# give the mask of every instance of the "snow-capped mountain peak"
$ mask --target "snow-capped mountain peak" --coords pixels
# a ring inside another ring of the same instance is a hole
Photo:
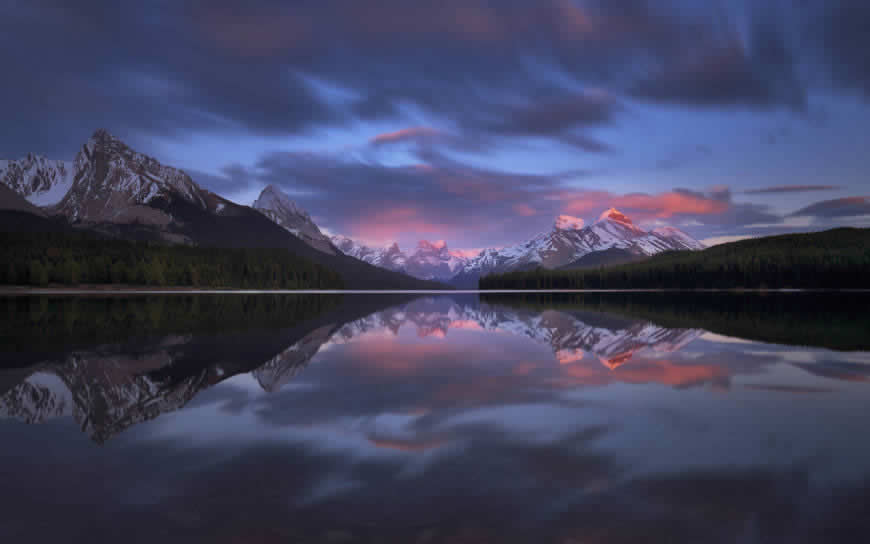
[[[439,279],[444,280],[452,278],[465,264],[468,260],[451,254],[446,242],[442,240],[432,242],[421,239],[418,243],[416,251],[407,258],[406,269],[410,275],[423,279]]]
[[[446,242],[444,240],[440,240],[432,242],[425,240],[420,240],[418,243],[418,250],[429,251],[439,251],[446,250],[447,246]]]
[[[638,236],[644,236],[648,233],[633,223],[630,218],[615,208],[610,208],[601,214],[596,222],[592,227],[600,235],[605,239],[614,236],[618,238],[630,238]]]
[[[203,210],[212,211],[222,200],[200,187],[183,171],[163,165],[155,159],[135,151],[104,129],[98,129],[84,144],[72,162],[51,160],[31,154],[17,161],[0,161],[0,181],[38,206],[53,207],[52,212],[62,214],[74,221],[123,224],[130,223],[164,226],[172,221],[171,214],[152,205],[158,202],[162,205],[178,200],[186,201]]]
[[[634,225],[630,218],[629,218],[617,209],[611,207],[600,215],[597,222],[600,223],[607,220],[617,222],[626,225],[630,226],[634,226]]]
[[[706,248],[704,244],[683,231],[677,228],[669,226],[655,228],[651,233],[660,237],[680,242],[684,245],[686,249],[697,250],[702,250]]]
[[[154,158],[135,151],[104,129],[98,129],[82,147],[74,161],[74,180],[69,190],[58,205],[57,210],[71,219],[92,222],[133,223],[164,225],[171,221],[171,215],[150,205],[157,202],[170,203],[176,200],[186,201],[203,210],[211,211],[218,203],[218,199],[195,183],[185,172],[162,164]]]
[[[453,283],[471,286],[475,284],[478,277],[494,273],[500,273],[537,267],[557,268],[571,264],[589,254],[612,249],[616,249],[639,256],[647,256],[670,250],[687,250],[703,249],[703,245],[687,234],[672,227],[658,229],[649,233],[634,224],[630,218],[615,208],[610,208],[602,213],[594,224],[583,227],[581,219],[563,215],[556,218],[552,232],[541,234],[526,242],[500,249],[489,249],[482,252],[479,256],[469,260]]]
[[[257,199],[253,202],[252,207],[257,210],[277,224],[315,248],[325,253],[334,255],[336,252],[329,238],[323,234],[307,212],[301,208],[280,189],[270,184],[264,188]]]
[[[404,272],[407,258],[404,252],[403,253],[396,242],[386,248],[373,248],[359,242],[349,237],[342,235],[334,235],[331,238],[333,244],[344,254],[355,258],[376,266],[390,270]]]
[[[559,215],[554,222],[554,228],[558,230],[578,230],[584,228],[584,219],[568,215]]]
[[[374,265],[391,270],[403,272],[420,279],[433,280],[448,280],[457,274],[467,263],[467,259],[452,254],[444,240],[432,241],[420,240],[412,254],[402,251],[398,244],[394,242],[389,247],[376,249],[363,245],[345,236],[338,235],[331,238],[337,248],[347,255],[354,257]]]

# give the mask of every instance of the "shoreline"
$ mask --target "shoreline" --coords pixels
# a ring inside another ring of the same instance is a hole
[[[507,289],[482,290],[476,289],[411,290],[393,289],[365,290],[314,290],[310,289],[290,290],[168,287],[137,287],[101,285],[74,287],[35,287],[20,286],[0,287],[0,296],[25,296],[48,295],[73,296],[88,295],[160,295],[183,294],[241,294],[320,295],[352,294],[350,295],[427,294],[435,295],[492,294],[595,294],[618,293],[726,293],[734,294],[745,293],[863,293],[870,292],[870,288],[864,289],[766,289],[756,288],[696,289],[529,289],[525,290]]]

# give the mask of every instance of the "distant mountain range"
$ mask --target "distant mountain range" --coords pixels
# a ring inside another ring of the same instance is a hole
[[[36,230],[79,230],[122,239],[153,240],[220,248],[282,248],[339,272],[347,288],[380,289],[438,288],[440,284],[428,283],[404,274],[383,269],[345,255],[336,249],[304,212],[272,187],[267,187],[253,208],[236,204],[201,187],[183,171],[163,165],[155,159],[137,152],[104,130],[98,130],[82,147],[72,162],[54,161],[32,155],[16,161],[0,161],[0,180],[9,191],[0,191],[0,227],[7,231]]]
[[[380,267],[404,272],[416,277],[446,281],[458,287],[477,287],[478,278],[491,274],[542,267],[547,269],[578,268],[631,262],[666,251],[704,249],[705,245],[675,227],[662,227],[648,232],[639,228],[627,216],[612,208],[603,213],[595,224],[586,227],[576,218],[561,215],[557,218],[551,231],[543,233],[528,241],[504,248],[484,249],[477,257],[465,258],[451,253],[443,240],[435,243],[421,241],[413,253],[404,253],[396,243],[386,248],[373,249],[344,236],[332,236],[332,242],[344,253]]]
[[[424,240],[419,242],[415,250],[411,253],[406,253],[395,243],[386,248],[374,249],[359,243],[348,237],[337,235],[332,237],[332,242],[344,253],[374,265],[391,270],[400,271],[421,279],[447,281],[455,277],[467,263],[467,259],[451,254],[445,241],[430,242]]]

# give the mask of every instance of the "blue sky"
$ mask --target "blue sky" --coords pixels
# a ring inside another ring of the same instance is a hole
[[[711,240],[845,225],[870,226],[868,163],[870,7],[859,0],[822,1],[696,2],[686,0],[398,1],[354,2],[350,0],[141,2],[134,5],[95,0],[72,3],[46,0],[8,3],[0,27],[5,85],[0,88],[1,157],[13,159],[30,151],[70,160],[95,128],[102,127],[163,162],[186,169],[201,185],[248,205],[268,182],[292,195],[326,229],[378,244],[396,240],[406,247],[421,239],[446,239],[452,248],[476,248],[520,242],[551,226],[556,215],[567,214],[592,222],[605,207],[616,206],[643,225],[673,224],[700,238]]]

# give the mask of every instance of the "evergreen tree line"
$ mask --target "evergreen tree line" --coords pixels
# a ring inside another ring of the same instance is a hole
[[[146,286],[175,286],[221,288],[288,289],[341,288],[343,284],[339,274],[307,259],[297,256],[285,249],[248,249],[206,248],[183,245],[170,245],[153,242],[106,239],[85,233],[15,233],[1,232],[0,238],[0,284],[42,286],[53,284],[71,286],[81,284],[116,284]]]
[[[548,270],[541,268],[533,270],[486,276],[479,281],[480,289],[652,289],[801,288],[870,288],[870,229],[841,228],[817,233],[795,234],[752,239],[712,247],[702,251],[685,251],[664,253],[638,263],[578,270]]]

